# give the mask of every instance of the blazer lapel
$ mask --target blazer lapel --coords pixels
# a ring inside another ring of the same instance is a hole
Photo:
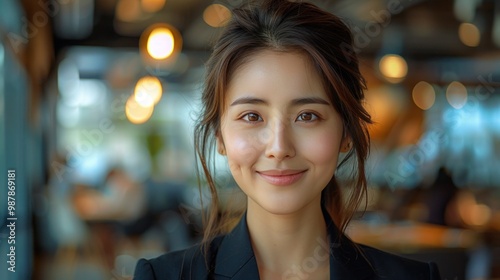
[[[349,279],[373,279],[375,275],[372,267],[356,247],[354,242],[353,242],[340,232],[325,209],[322,209],[327,227],[330,244],[329,243],[330,251],[330,280]]]
[[[221,243],[217,254],[214,272],[214,279],[231,279],[235,280],[252,279],[259,279],[259,276],[257,264],[251,244],[246,221],[246,213],[245,213],[236,227],[228,234],[224,238]]]
[[[236,227],[228,234],[223,239],[217,253],[214,272],[214,279],[218,280],[227,279],[237,280],[260,279],[257,265],[251,243],[246,221],[246,212]],[[324,208],[323,213],[327,227],[330,244],[319,244],[324,248],[328,247],[330,252],[330,280],[351,279],[373,279],[375,275],[372,267],[356,248],[353,242],[344,235],[340,233],[326,210]]]

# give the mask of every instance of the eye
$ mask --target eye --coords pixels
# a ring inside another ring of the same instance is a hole
[[[254,113],[247,113],[240,119],[242,119],[248,122],[258,122],[263,120],[258,114]]]
[[[298,121],[309,122],[315,121],[319,118],[318,117],[316,114],[308,112],[304,112],[306,113],[301,113],[297,118],[296,120]]]

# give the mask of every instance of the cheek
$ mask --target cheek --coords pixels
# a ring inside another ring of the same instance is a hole
[[[303,154],[316,164],[319,165],[325,165],[336,166],[339,153],[339,149],[341,138],[341,133],[334,133],[330,131],[322,131],[308,135],[308,140],[301,145],[305,148],[301,149],[306,152]]]
[[[226,152],[227,152],[226,156],[230,165],[231,169],[233,169],[233,165],[242,166],[246,166],[253,165],[259,156],[260,146],[260,141],[256,141],[252,135],[247,133],[237,132],[233,132],[231,133],[227,133],[223,135],[225,144]]]

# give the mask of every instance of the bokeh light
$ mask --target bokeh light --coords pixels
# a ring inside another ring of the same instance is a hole
[[[460,109],[466,104],[467,100],[467,90],[465,86],[461,83],[456,81],[454,81],[447,87],[446,94],[446,98],[448,102],[452,107],[456,109]]]
[[[141,12],[139,0],[119,0],[117,4],[116,5],[116,11],[115,13],[118,20],[126,22],[132,22],[138,20],[141,16]]]
[[[160,60],[168,58],[172,54],[174,50],[174,37],[172,33],[168,28],[164,27],[156,27],[150,34],[148,38],[147,45],[147,50],[152,58]]]
[[[414,102],[419,108],[423,110],[427,110],[431,108],[434,104],[435,100],[435,91],[432,85],[426,82],[422,81],[421,81],[414,86],[412,93],[412,97]]]
[[[457,199],[459,212],[458,213],[465,224],[475,227],[480,227],[486,225],[490,220],[492,215],[491,210],[487,205],[483,204],[477,202],[473,194],[469,193],[464,193],[459,195]]]
[[[162,23],[158,23],[150,26],[142,32],[139,43],[139,50],[142,59],[147,67],[153,67],[158,71],[169,71],[174,66],[182,48],[182,36],[176,28],[170,25]]]
[[[134,97],[134,95],[132,95],[127,101],[125,107],[125,111],[127,119],[132,123],[136,124],[140,124],[144,123],[148,120],[149,120],[152,115],[154,110],[154,106],[148,106],[146,107],[139,104]]]
[[[76,99],[74,97],[75,93],[79,87],[80,79],[80,75],[79,70],[75,62],[69,59],[65,59],[59,64],[58,71],[58,80],[57,78],[58,85],[58,89],[61,97],[63,101],[69,104],[68,101]]]
[[[231,12],[226,6],[219,4],[211,4],[204,10],[203,17],[204,21],[210,26],[215,27],[221,27],[223,26],[230,20],[231,16]]]
[[[491,216],[491,210],[487,205],[481,204],[476,204],[475,206],[470,209],[469,224],[473,225],[474,226],[484,226],[490,220]]]
[[[407,75],[408,67],[406,62],[404,58],[398,55],[393,54],[389,54],[384,56],[380,59],[379,66],[381,73],[391,82],[398,82],[402,80]]]
[[[166,1],[164,0],[142,0],[141,3],[142,9],[146,12],[150,13],[154,13],[160,11],[164,6]]]
[[[144,107],[150,107],[156,105],[161,98],[163,89],[161,82],[157,77],[151,76],[147,76],[140,79],[137,83],[135,87],[134,95],[135,101],[139,104]]]
[[[480,41],[480,32],[478,28],[473,24],[469,23],[461,23],[459,27],[459,37],[462,43],[470,47],[476,47],[479,45]]]
[[[82,116],[80,107],[69,106],[69,105],[59,100],[58,105],[56,110],[57,118],[58,122],[64,127],[69,128],[73,128],[77,126]]]

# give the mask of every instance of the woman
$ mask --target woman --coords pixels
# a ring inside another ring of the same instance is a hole
[[[207,65],[207,75],[202,99],[203,110],[195,132],[195,144],[205,177],[212,193],[212,206],[202,244],[183,251],[173,252],[151,260],[140,259],[136,268],[135,279],[440,279],[435,265],[409,260],[354,243],[344,235],[344,231],[366,192],[366,180],[364,166],[369,146],[367,126],[372,121],[362,105],[364,80],[360,74],[356,54],[352,50],[352,36],[347,26],[336,17],[308,3],[279,0],[269,0],[258,5],[248,4],[243,8],[235,9],[231,20],[216,45]],[[247,197],[246,211],[237,226],[227,235],[222,230],[224,221],[218,218],[217,208],[218,202],[216,189],[209,165],[208,155],[215,145],[220,154],[225,156],[235,181]],[[335,177],[336,170],[351,158],[355,160],[356,172],[352,172],[353,187],[348,198],[342,198]],[[339,155],[345,158],[338,164]]]

